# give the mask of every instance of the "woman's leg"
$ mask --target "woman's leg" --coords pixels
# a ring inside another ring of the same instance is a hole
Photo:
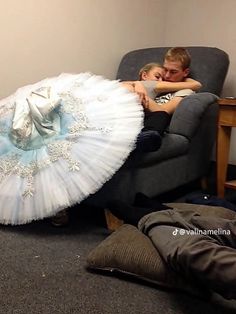
[[[145,112],[144,122],[144,126],[143,131],[147,130],[151,130],[158,131],[160,135],[162,135],[168,126],[170,122],[171,118],[171,115],[164,111],[157,111],[155,112]]]

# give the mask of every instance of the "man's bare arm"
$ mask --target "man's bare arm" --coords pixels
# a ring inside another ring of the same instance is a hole
[[[203,85],[199,82],[190,78],[187,78],[185,81],[181,82],[172,82],[162,81],[158,81],[156,85],[156,92],[161,93],[173,92],[178,91],[184,89],[190,89],[194,91],[198,91],[201,87]]]

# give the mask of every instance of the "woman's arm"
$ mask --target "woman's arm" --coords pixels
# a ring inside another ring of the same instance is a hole
[[[194,91],[198,91],[201,88],[202,84],[194,79],[188,78],[185,81],[181,82],[172,82],[162,81],[158,81],[156,85],[156,89],[155,89],[157,93],[173,92],[178,91],[184,89],[190,89]]]
[[[140,81],[124,81],[120,83],[130,91],[136,93],[139,97],[140,101],[144,106],[148,100],[147,92],[145,88]]]
[[[124,81],[120,83],[124,86],[122,87],[124,87],[129,90],[129,91],[134,92],[134,81]]]

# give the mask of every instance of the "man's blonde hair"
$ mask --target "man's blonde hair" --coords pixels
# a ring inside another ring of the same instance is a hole
[[[147,73],[155,67],[158,67],[164,69],[164,68],[160,63],[156,63],[152,62],[153,63],[149,63],[145,65],[140,69],[139,74],[139,80],[142,80],[142,75],[145,71]]]
[[[175,62],[178,61],[181,63],[183,71],[184,70],[190,67],[191,59],[191,57],[189,53],[186,48],[182,47],[172,47],[174,48],[170,48],[165,55],[164,60],[169,61]]]

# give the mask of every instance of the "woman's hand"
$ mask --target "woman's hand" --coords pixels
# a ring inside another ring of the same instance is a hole
[[[138,94],[139,98],[141,103],[143,104],[144,108],[147,108],[144,106],[147,106],[149,101],[149,100],[146,89],[144,88],[143,84],[139,81],[135,81],[134,83],[133,81],[134,92]]]
[[[139,81],[124,81],[126,82],[122,82],[122,85],[130,91],[136,93],[139,97],[141,103],[145,109],[148,109],[149,99],[147,92],[145,88],[141,82]]]

